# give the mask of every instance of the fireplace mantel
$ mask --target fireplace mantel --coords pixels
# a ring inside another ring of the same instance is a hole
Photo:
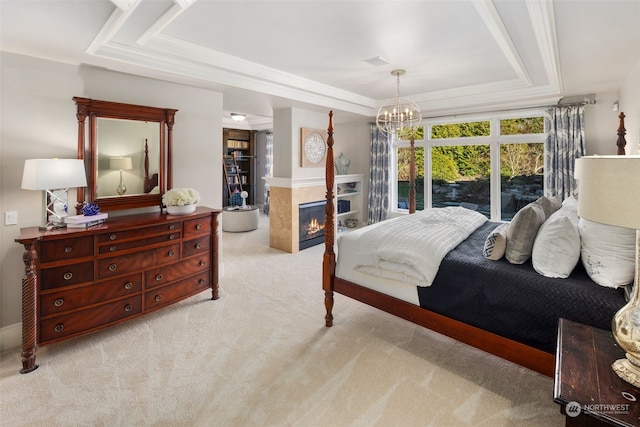
[[[278,177],[262,177],[263,181],[264,179],[270,187],[295,188],[321,186],[325,186],[325,179],[323,175],[322,177],[302,178]]]
[[[271,187],[293,188],[321,186],[325,188],[325,176],[320,177],[302,178],[280,177],[262,177],[269,185]],[[335,175],[335,182],[338,183],[357,181],[361,180],[363,176],[362,174],[349,174],[345,175]]]
[[[299,252],[299,215],[298,208],[299,204],[326,199],[326,185],[324,177],[301,178],[262,177],[269,185],[269,198],[270,202],[269,211],[270,236],[269,241],[270,247],[292,253]]]
[[[274,177],[262,177],[269,185],[269,196],[270,204],[269,209],[270,247],[292,253],[299,252],[298,204],[317,201],[326,199],[326,187],[325,176],[308,178]],[[356,181],[361,182],[363,175],[359,174],[352,174],[348,175],[336,175],[335,182],[342,183]]]

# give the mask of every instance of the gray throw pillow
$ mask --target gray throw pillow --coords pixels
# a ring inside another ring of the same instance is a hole
[[[546,216],[542,204],[535,202],[526,206],[516,213],[511,222],[507,232],[507,242],[505,254],[506,259],[511,263],[516,264],[524,264],[531,256],[536,236],[540,227],[546,219]]]
[[[532,202],[542,206],[546,218],[549,218],[551,215],[562,207],[562,200],[559,196],[551,197],[542,196],[534,202]]]

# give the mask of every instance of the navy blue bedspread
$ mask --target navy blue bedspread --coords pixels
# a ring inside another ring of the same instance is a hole
[[[558,319],[562,317],[573,321],[607,330],[611,329],[612,317],[625,303],[623,290],[603,287],[590,280],[580,260],[570,277],[565,279],[546,278],[535,271],[530,261],[522,265],[512,265],[505,259],[491,261],[483,257],[483,248],[486,237],[499,224],[488,221],[448,254],[443,260],[434,282],[430,287],[417,287],[421,307],[549,353],[555,353]]]

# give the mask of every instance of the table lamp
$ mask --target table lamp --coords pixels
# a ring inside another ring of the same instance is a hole
[[[612,322],[612,332],[616,341],[626,353],[624,359],[615,360],[612,367],[619,377],[631,384],[640,387],[640,286],[639,282],[640,242],[640,156],[622,156],[587,156],[576,160],[576,177],[578,181],[578,217],[599,223],[634,229],[636,230],[636,240],[634,281],[630,299],[615,315]]]
[[[50,230],[54,228],[65,227],[64,218],[67,214],[67,188],[85,187],[87,184],[84,165],[84,161],[80,159],[29,159],[25,161],[21,189],[43,190],[44,204],[44,224],[39,228],[43,230]]]
[[[121,196],[125,194],[127,190],[123,180],[123,170],[128,170],[132,169],[132,159],[129,157],[123,157],[121,156],[119,157],[110,158],[110,169],[115,170],[119,170],[120,174],[120,182],[116,190],[117,194]]]

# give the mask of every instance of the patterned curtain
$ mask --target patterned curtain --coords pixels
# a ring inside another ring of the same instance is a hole
[[[389,171],[390,173],[390,144],[386,135],[379,131],[375,123],[370,123],[370,168],[368,206],[368,224],[372,224],[387,219],[390,206],[389,194],[390,184]]]
[[[584,105],[573,105],[571,106],[554,107],[547,110],[548,115],[545,119],[545,125],[548,131],[545,147],[546,151],[544,164],[546,185],[545,196],[560,196],[563,200],[571,195],[575,194],[576,184],[574,176],[575,159],[585,156],[584,125]]]

